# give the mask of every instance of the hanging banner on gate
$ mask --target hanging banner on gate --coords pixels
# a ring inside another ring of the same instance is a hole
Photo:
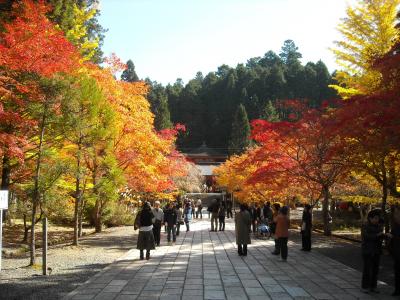
[[[8,191],[6,190],[0,190],[0,210],[7,209],[8,209]]]

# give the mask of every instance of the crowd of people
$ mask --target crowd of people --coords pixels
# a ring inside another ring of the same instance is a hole
[[[144,252],[146,249],[146,260],[150,259],[150,251],[155,249],[156,246],[160,246],[161,238],[161,230],[164,225],[164,232],[167,233],[167,240],[169,245],[175,244],[176,238],[180,233],[181,225],[185,225],[187,233],[190,229],[190,225],[192,218],[202,218],[202,203],[200,199],[195,202],[192,200],[186,199],[182,201],[172,202],[167,202],[163,208],[160,207],[161,205],[159,201],[154,201],[154,207],[152,208],[149,202],[144,202],[140,210],[136,216],[135,223],[135,230],[139,229],[139,233],[137,243],[137,249],[140,250],[140,259],[144,259]]]
[[[201,200],[184,199],[183,201],[168,202],[162,210],[159,202],[155,201],[153,209],[149,202],[145,202],[135,220],[135,230],[140,229],[137,241],[137,247],[140,251],[140,259],[150,259],[150,251],[154,250],[156,246],[160,246],[160,237],[162,226],[167,234],[168,245],[175,244],[176,238],[180,233],[181,225],[185,225],[186,231],[190,231],[190,224],[193,218],[202,218],[203,205]],[[286,262],[288,255],[288,244],[290,221],[288,207],[275,203],[266,202],[263,206],[253,204],[249,206],[245,204],[240,204],[240,211],[235,213],[235,228],[238,256],[247,256],[252,234],[266,233],[269,238],[274,238],[275,247],[272,255],[280,255],[281,262]],[[383,240],[387,243],[394,260],[395,290],[392,296],[400,296],[400,209],[397,205],[393,210],[391,229],[390,233],[383,233],[384,226],[381,216],[381,211],[376,209],[369,212],[366,224],[363,225],[361,230],[363,267],[361,290],[366,293],[378,293],[377,283]],[[225,231],[225,218],[232,218],[232,202],[215,199],[207,209],[211,223],[211,232]],[[311,251],[312,213],[313,206],[305,204],[301,223],[302,251]],[[268,229],[263,232],[263,228]]]

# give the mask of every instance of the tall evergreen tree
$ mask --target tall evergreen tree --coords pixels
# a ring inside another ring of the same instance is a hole
[[[287,81],[287,89],[288,91],[286,96],[290,98],[306,98],[307,94],[304,90],[304,68],[299,60],[302,56],[300,52],[298,52],[298,48],[295,44],[293,40],[286,40],[282,46],[280,56],[285,65],[285,77]]]
[[[229,144],[229,154],[239,154],[244,152],[246,148],[250,145],[250,126],[245,107],[241,103],[237,109],[234,117],[232,125],[231,138]]]
[[[298,52],[298,48],[295,44],[293,40],[286,40],[283,45],[281,49],[281,53],[279,55],[283,62],[287,65],[289,65],[295,63],[299,63],[299,59],[303,57],[302,56],[300,52]]]
[[[155,116],[154,123],[156,129],[159,130],[167,129],[172,127],[172,124],[170,118],[170,112],[168,106],[167,98],[163,97],[160,101],[157,112]]]
[[[266,105],[263,112],[263,119],[264,119],[270,122],[276,122],[280,120],[279,115],[271,100],[269,100]]]
[[[134,82],[139,81],[139,78],[137,74],[136,73],[134,63],[131,61],[133,60],[128,60],[127,63],[127,68],[122,72],[121,76],[121,80],[129,82]]]
[[[155,129],[160,130],[173,127],[172,126],[170,111],[168,105],[169,100],[168,97],[167,88],[163,87],[161,84],[156,82],[157,81],[152,82],[149,78],[146,78],[146,82],[150,87],[150,91],[147,97],[150,103],[151,110],[155,117],[154,121]]]
[[[211,147],[228,150],[234,116],[239,104],[243,104],[249,120],[265,117],[267,111],[274,108],[280,120],[286,120],[290,112],[277,105],[277,101],[290,98],[307,99],[312,106],[319,106],[323,100],[335,97],[334,90],[329,88],[327,84],[332,84],[332,78],[323,62],[302,64],[300,60],[301,55],[293,41],[287,40],[283,46],[279,56],[272,51],[267,51],[263,57],[250,58],[246,64],[239,64],[234,68],[222,64],[215,72],[211,72],[205,75],[198,73],[185,86],[181,79],[165,88],[160,84],[148,81],[152,89],[148,96],[153,113],[157,116],[161,98],[166,97],[171,116],[172,123],[184,123],[187,129],[186,134],[179,137],[178,142],[179,147],[184,148],[199,147],[204,140]],[[267,101],[271,100],[272,107]]]

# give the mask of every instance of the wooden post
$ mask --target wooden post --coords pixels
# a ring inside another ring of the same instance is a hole
[[[47,237],[47,229],[48,225],[47,218],[46,216],[43,220],[43,227],[42,252],[42,267],[43,275],[47,275],[47,248],[48,244]]]

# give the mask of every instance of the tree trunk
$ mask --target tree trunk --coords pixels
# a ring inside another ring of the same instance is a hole
[[[324,235],[329,236],[331,235],[331,217],[328,210],[329,206],[329,187],[325,186],[323,188],[323,219]]]
[[[30,265],[34,265],[36,263],[35,254],[35,235],[36,213],[37,207],[40,199],[39,188],[40,171],[41,167],[41,162],[43,146],[43,141],[45,129],[46,114],[47,112],[46,106],[45,106],[41,122],[41,129],[39,142],[38,153],[36,164],[36,167],[34,179],[34,187],[32,199],[32,211],[31,228],[30,251]]]
[[[81,176],[80,172],[81,172],[80,168],[81,162],[81,149],[82,139],[80,138],[78,142],[77,162],[76,179],[75,199],[74,220],[74,232],[73,245],[78,245],[79,231],[79,214],[81,198],[82,197],[80,187],[80,182]]]
[[[101,216],[100,201],[96,199],[95,214],[95,229],[96,233],[98,233],[102,232],[102,220]]]
[[[32,226],[30,225],[29,227],[27,224],[27,214],[24,214],[24,219],[23,217],[24,225],[24,236],[22,241],[23,243],[27,243],[28,242],[28,238],[29,230],[30,232]],[[41,214],[40,214],[39,218],[36,218],[35,225],[41,221],[43,216],[43,210],[41,210]]]
[[[102,232],[103,225],[102,221],[103,205],[102,201],[100,200],[98,200],[96,204],[98,205],[97,212],[96,210],[97,218],[97,219],[95,223],[96,232]]]
[[[94,194],[96,198],[94,214],[95,232],[98,233],[102,232],[102,206],[97,190],[97,185],[96,187],[97,181],[97,161],[96,154],[95,154],[92,174],[93,190],[93,194]]]
[[[85,202],[84,197],[82,197],[80,202],[79,219],[78,238],[79,237],[83,236],[82,235],[82,231],[83,223],[82,225],[83,221],[82,223],[83,218],[83,214],[85,206],[86,200]]]
[[[9,157],[6,155],[3,156],[2,165],[2,177],[1,186],[1,190],[7,190],[9,189],[10,175],[11,170],[10,167],[9,163],[10,163]]]
[[[28,234],[30,229],[31,228],[27,226],[27,215],[25,214],[23,215],[24,229],[24,236],[22,241],[23,243],[27,243],[28,241]]]
[[[79,208],[80,196],[78,195],[76,195],[75,200],[74,218],[74,230],[73,245],[77,246],[78,244],[78,231],[79,225],[78,218]]]
[[[7,219],[7,225],[10,226],[14,225],[14,221],[16,213],[16,197],[14,192],[10,191],[9,192],[9,203],[7,213],[6,215]]]

